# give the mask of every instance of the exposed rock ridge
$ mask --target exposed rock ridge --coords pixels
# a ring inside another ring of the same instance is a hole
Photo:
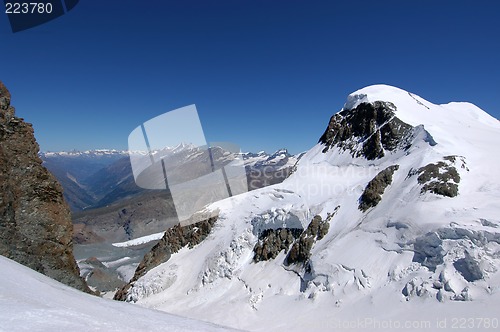
[[[256,263],[260,261],[265,261],[276,258],[279,253],[283,250],[287,253],[290,246],[302,233],[304,229],[296,228],[280,228],[276,229],[268,229],[262,232],[257,243],[253,249],[254,253],[253,261]]]
[[[393,151],[398,148],[405,149],[409,147],[410,141],[413,131],[413,127],[399,119],[395,116],[396,106],[389,102],[377,101],[373,103],[362,103],[353,109],[346,109],[332,116],[328,126],[318,142],[326,145],[323,151],[325,153],[331,148],[336,146],[344,151],[349,151],[353,157],[364,157],[369,160],[373,160],[381,158],[386,155],[386,151]]]
[[[186,246],[191,248],[200,243],[207,237],[216,221],[218,217],[212,217],[193,224],[182,226],[179,224],[167,230],[162,238],[145,256],[137,268],[133,277],[130,282],[116,292],[114,299],[117,300],[125,301],[127,296],[128,291],[135,281],[136,281],[150,270],[159,265],[166,262],[170,259],[171,255],[177,252],[182,248]]]
[[[297,241],[293,244],[285,260],[286,265],[302,263],[305,264],[309,259],[311,254],[311,250],[314,244],[322,239],[329,231],[330,221],[337,211],[339,207],[337,207],[332,214],[329,213],[324,221],[318,214],[313,218],[308,226]]]
[[[388,186],[392,183],[392,178],[395,171],[399,169],[399,165],[392,165],[383,170],[376,175],[368,184],[362,194],[359,201],[359,209],[364,212],[368,210],[369,208],[374,207],[379,203],[386,188]]]
[[[310,252],[314,244],[319,241],[328,233],[331,219],[336,213],[339,207],[337,207],[333,213],[328,213],[324,221],[320,215],[314,216],[306,229],[294,228],[288,228],[268,229],[264,231],[259,235],[259,239],[253,249],[254,255],[253,261],[256,262],[271,260],[276,258],[280,252],[284,250],[287,255],[284,262],[285,265],[297,264],[300,263],[305,264],[310,257]]]
[[[417,170],[419,175],[417,182],[423,185],[421,192],[431,192],[435,194],[450,197],[454,197],[458,195],[458,185],[460,182],[460,176],[457,170],[453,165],[459,157],[456,156],[446,156],[443,161],[438,162],[435,164],[431,163]],[[465,158],[460,157],[462,164],[462,168],[467,169],[465,162]]]
[[[15,110],[10,104],[10,94],[6,87],[0,81],[0,254],[16,261],[63,283],[87,292],[91,292],[85,282],[79,275],[79,270],[73,255],[72,239],[73,231],[69,209],[63,198],[62,189],[60,185],[50,173],[42,166],[42,162],[38,155],[39,147],[35,139],[32,125],[15,116]]]

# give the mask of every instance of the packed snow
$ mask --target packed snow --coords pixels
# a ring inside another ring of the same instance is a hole
[[[212,324],[181,317],[101,298],[83,293],[60,283],[4,257],[0,255],[0,266],[2,273],[0,273],[0,331],[70,331],[74,332],[101,331],[112,332],[137,331],[228,331],[228,329]]]

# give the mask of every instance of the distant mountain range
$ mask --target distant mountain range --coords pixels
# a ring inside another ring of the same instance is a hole
[[[75,243],[90,243],[106,241],[122,241],[163,231],[177,222],[176,212],[170,194],[165,190],[151,190],[138,187],[134,180],[128,151],[110,150],[101,150],[58,152],[47,152],[39,153],[44,165],[63,184],[64,196],[72,211]],[[291,156],[286,149],[281,149],[272,154],[262,152],[241,154],[246,168],[248,185],[250,190],[281,182],[290,174],[301,155]],[[194,173],[198,164],[204,162],[198,148],[191,145],[182,144],[176,147],[160,150],[171,170],[179,175]],[[227,152],[218,147],[212,148],[213,158],[224,164],[231,159]],[[141,152],[132,152],[133,155]]]
[[[136,185],[134,180],[128,151],[107,149],[98,150],[59,152],[41,152],[40,156],[45,167],[57,178],[64,188],[64,197],[74,212],[107,206],[123,199],[133,197],[146,191]],[[268,185],[278,183],[288,176],[290,170],[295,164],[301,155],[293,156],[285,149],[281,149],[272,154],[268,154],[263,151],[256,153],[246,153],[242,154],[249,178],[250,189],[254,189]],[[174,165],[172,168],[178,168],[187,173],[186,164],[195,164],[203,161],[198,159],[198,148],[188,145],[184,145],[170,149],[173,153],[167,156],[168,163]],[[214,155],[223,158],[224,153],[213,147]]]
[[[76,151],[68,152],[51,152],[39,153],[45,167],[57,178],[64,188],[64,196],[72,211],[77,211],[96,206],[101,198],[98,193],[102,191],[99,181],[99,175],[112,165],[116,163],[122,163],[126,166],[125,160],[128,155],[126,151],[106,150],[96,150],[81,152]]]

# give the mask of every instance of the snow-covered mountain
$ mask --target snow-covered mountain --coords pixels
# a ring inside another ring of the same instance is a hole
[[[205,210],[218,213],[218,219],[167,231],[162,239],[145,258],[132,282],[115,296],[143,306],[250,330],[387,330],[395,327],[410,330],[437,330],[468,326],[480,331],[499,327],[498,308],[500,304],[500,177],[496,171],[499,164],[500,122],[470,103],[434,104],[416,95],[394,87],[378,85],[359,90],[350,95],[341,111],[333,116],[318,144],[302,156],[291,175],[282,183],[252,191],[209,205]],[[171,242],[175,234],[183,234],[182,241]],[[200,238],[201,227],[205,235]]]
[[[0,267],[2,271],[0,275],[0,284],[2,288],[0,299],[0,318],[2,331],[106,331],[141,331],[230,331],[230,330],[216,325],[116,302],[85,294],[51,279],[0,255]]]
[[[242,153],[245,165],[257,168],[262,167],[271,166],[275,166],[281,168],[294,166],[296,162],[300,159],[303,153],[294,156],[289,153],[287,149],[280,149],[270,155],[263,151],[256,153]]]

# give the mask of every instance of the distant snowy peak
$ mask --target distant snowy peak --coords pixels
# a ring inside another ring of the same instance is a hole
[[[243,158],[245,162],[245,165],[250,166],[254,168],[258,168],[271,167],[278,168],[291,167],[295,165],[302,155],[303,154],[295,155],[291,155],[286,148],[282,148],[270,155],[262,151],[257,154],[249,153],[243,154]]]
[[[111,162],[115,161],[124,157],[135,156],[145,156],[151,154],[158,158],[167,158],[178,162],[187,161],[193,161],[199,159],[206,147],[199,147],[192,144],[182,143],[174,147],[167,147],[151,151],[133,151],[109,149],[104,149],[80,151],[40,152],[40,157],[45,161],[54,161],[71,160],[75,161],[82,160],[88,161]],[[232,160],[236,157],[242,158],[245,166],[258,167],[266,166],[283,167],[293,166],[299,158],[299,156],[293,156],[284,148],[278,150],[272,154],[261,151],[257,153],[248,152],[244,153],[238,153],[230,152],[219,146],[214,146],[210,148],[213,157],[217,162],[222,163],[228,162]]]
[[[271,157],[272,158],[279,158],[290,157],[291,155],[289,154],[287,149],[283,148],[276,151]]]
[[[49,151],[45,152],[41,152],[40,155],[47,158],[62,157],[87,157],[118,156],[127,156],[129,152],[125,150],[105,149],[94,149],[96,150],[76,151],[78,150],[69,151],[65,151],[53,152]]]
[[[149,154],[149,151],[142,151],[138,150],[134,151],[128,150],[104,149],[93,149],[95,150],[77,151],[79,150],[51,152],[53,151],[41,152],[40,151],[40,155],[46,158],[64,157],[68,158],[75,157],[87,157],[85,158],[94,157],[98,158],[103,157],[112,157],[116,156],[121,157],[126,157],[130,155],[144,155]],[[174,147],[166,147],[162,149],[153,150],[152,154],[162,153],[164,154],[171,153],[169,154],[178,153],[184,151],[189,151],[197,148],[191,144],[182,143]]]
[[[119,156],[140,155],[151,154],[156,155],[158,154],[167,156],[167,155],[183,153],[196,153],[207,147],[200,147],[187,143],[181,143],[174,147],[166,147],[162,149],[156,149],[150,152],[148,151],[138,151],[107,149],[100,149],[81,151],[76,150],[68,151],[58,151],[56,152],[52,151],[40,152],[40,155],[46,158],[64,157],[68,158],[75,157],[100,157]],[[292,156],[286,148],[282,148],[270,155],[264,151],[260,151],[256,153],[251,152],[239,153],[245,160],[258,158],[257,159],[262,160],[288,157]],[[214,146],[210,149],[217,152],[222,151],[226,152],[223,147]]]

